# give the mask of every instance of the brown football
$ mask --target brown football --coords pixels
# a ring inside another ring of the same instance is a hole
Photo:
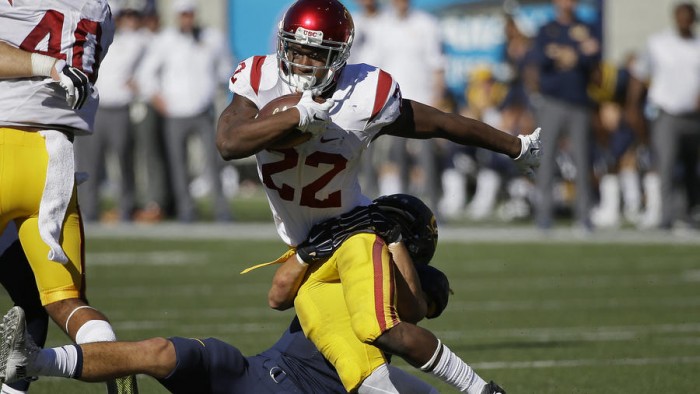
[[[294,93],[282,96],[281,96],[272,100],[258,111],[258,117],[270,116],[280,112],[285,111],[297,104],[301,97],[301,93]],[[268,146],[268,149],[279,149],[290,148],[307,141],[312,137],[312,134],[302,132],[296,129],[294,129]],[[317,97],[316,101],[323,100],[318,98]]]

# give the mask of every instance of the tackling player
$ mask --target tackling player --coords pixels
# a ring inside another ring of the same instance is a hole
[[[4,316],[0,347],[0,380],[10,381],[26,376],[62,376],[92,382],[138,373],[146,374],[158,379],[161,384],[173,393],[320,393],[344,393],[345,389],[332,366],[305,336],[296,317],[278,341],[269,349],[255,356],[244,357],[238,349],[215,338],[199,339],[175,337],[167,339],[153,338],[137,342],[114,342],[64,346],[51,349],[39,350],[27,335],[22,307],[14,307]],[[312,232],[315,243],[306,243],[306,251],[320,257],[330,254],[353,232],[377,231],[378,227],[385,231],[395,226],[380,213],[374,212],[370,215],[360,208],[353,217],[353,226],[347,226],[348,215]],[[432,318],[439,316],[447,305],[450,291],[448,278],[439,270],[425,264],[416,267],[422,290],[419,296],[429,311],[425,317]],[[436,394],[437,390],[399,368],[387,365],[387,372],[402,393]],[[410,256],[393,256],[399,264],[434,255],[435,243],[431,242],[409,242]],[[418,239],[427,233],[414,227],[405,229],[406,239]]]
[[[434,108],[402,97],[398,84],[387,72],[367,64],[346,64],[354,36],[353,20],[347,9],[337,0],[299,0],[290,6],[279,25],[277,54],[252,57],[240,63],[230,82],[233,100],[220,117],[217,129],[217,146],[223,158],[229,160],[255,155],[259,171],[281,239],[292,248],[304,240],[313,225],[371,202],[360,190],[358,175],[363,152],[373,140],[383,134],[409,138],[446,138],[462,145],[474,145],[509,155],[525,171],[531,174],[539,162],[539,131],[515,137],[476,120],[442,112]],[[385,243],[372,234],[358,234],[348,239],[325,264],[315,266],[309,270],[294,302],[304,332],[334,365],[348,391],[358,390],[365,380],[387,362],[383,352],[399,355],[413,366],[436,375],[461,390],[471,394],[492,393],[485,381],[427,330],[399,319],[394,302],[396,287]],[[273,99],[294,92],[304,92],[295,109],[257,118],[258,111]],[[297,129],[315,136],[292,149],[271,149],[276,140]],[[334,292],[346,300],[347,311],[325,302],[326,292]],[[349,331],[358,341],[340,342],[334,333]],[[312,96],[324,97],[325,102],[317,103]],[[293,250],[278,260],[283,261],[293,255]]]
[[[74,137],[91,133],[99,95],[91,88],[97,77],[99,66],[112,40],[114,28],[107,0],[47,0],[39,2],[27,0],[0,1],[0,106],[2,113],[0,128],[0,231],[12,220],[16,224],[21,242],[34,274],[42,305],[55,322],[77,343],[116,340],[115,334],[105,315],[88,305],[85,295],[83,249],[84,236],[76,196],[73,143]],[[26,390],[26,386],[14,388],[3,387],[3,392],[16,393]],[[135,380],[124,387],[127,391],[135,390]],[[110,391],[125,392],[110,385]]]

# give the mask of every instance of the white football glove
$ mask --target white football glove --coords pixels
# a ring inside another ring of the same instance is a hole
[[[66,91],[66,100],[69,106],[73,109],[80,109],[85,103],[92,90],[92,88],[87,76],[80,70],[67,64],[64,60],[57,60],[54,66],[60,78],[58,82],[62,88]]]
[[[520,171],[531,178],[535,176],[535,170],[540,166],[541,152],[541,147],[540,134],[541,128],[537,128],[534,132],[528,135],[517,135],[521,142],[521,152],[514,160]]]
[[[300,100],[296,106],[300,114],[300,119],[298,129],[303,132],[307,132],[316,135],[325,131],[327,125],[330,121],[329,110],[334,106],[334,100],[328,98],[324,103],[319,103],[314,100],[312,92],[309,90],[305,90]]]

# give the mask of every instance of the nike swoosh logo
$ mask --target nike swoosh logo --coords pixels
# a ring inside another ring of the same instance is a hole
[[[313,116],[313,120],[320,121],[326,121],[326,119],[320,118],[319,118],[317,114],[314,114]]]
[[[341,139],[339,137],[333,138],[327,138],[321,137],[320,142],[322,143],[326,143],[337,140]]]

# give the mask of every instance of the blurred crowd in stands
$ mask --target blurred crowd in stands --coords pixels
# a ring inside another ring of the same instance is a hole
[[[697,227],[700,222],[700,39],[694,30],[698,12],[692,2],[678,2],[668,14],[669,29],[645,38],[645,51],[629,54],[621,64],[614,64],[602,57],[602,39],[595,29],[576,17],[576,0],[552,0],[556,17],[528,36],[519,26],[517,14],[503,12],[504,54],[509,73],[496,72],[487,65],[471,69],[462,98],[445,87],[445,66],[439,21],[433,15],[413,7],[410,0],[356,0],[359,9],[353,15],[357,31],[350,61],[374,64],[394,75],[405,97],[481,120],[509,133],[529,133],[541,126],[545,152],[540,170],[532,180],[519,175],[510,158],[479,149],[465,149],[446,141],[406,141],[384,135],[375,142],[363,172],[363,187],[369,197],[405,191],[425,200],[445,223],[530,221],[545,231],[560,220],[588,233],[596,228],[635,226],[640,229]],[[160,30],[153,2],[122,0],[113,7],[118,22],[114,44],[103,64],[98,85],[102,98],[95,134],[76,156],[84,157],[82,167],[93,175],[79,190],[85,220],[157,222],[168,218],[184,222],[206,219],[196,201],[210,197],[208,220],[233,221],[230,202],[243,188],[258,184],[251,162],[223,163],[216,154],[213,143],[215,118],[227,98],[227,85],[234,63],[223,33],[199,25],[194,0],[175,0],[171,11],[177,14],[175,27]],[[105,209],[105,195],[115,202],[113,209]],[[120,165],[104,166],[106,159]],[[117,174],[110,174],[109,168],[118,168]]]

